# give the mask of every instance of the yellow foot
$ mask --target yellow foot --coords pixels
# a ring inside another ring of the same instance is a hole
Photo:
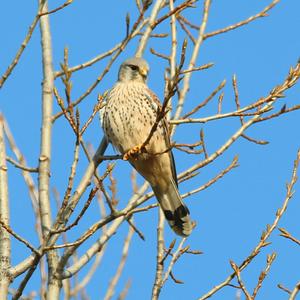
[[[137,159],[139,154],[145,151],[145,146],[144,148],[141,144],[140,146],[136,146],[131,149],[124,154],[123,156],[123,160],[127,160],[132,159],[136,160]]]

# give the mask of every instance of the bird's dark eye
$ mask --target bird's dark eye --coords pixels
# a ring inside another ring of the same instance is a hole
[[[139,67],[135,65],[128,65],[132,70],[137,71],[139,70]]]

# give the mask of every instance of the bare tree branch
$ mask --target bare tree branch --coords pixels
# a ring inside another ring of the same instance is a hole
[[[255,15],[250,17],[247,19],[230,26],[205,34],[204,39],[206,39],[210,37],[215,36],[219,34],[225,33],[229,31],[233,30],[239,27],[246,25],[251,22],[259,18],[268,16],[267,12],[271,10],[274,6],[280,2],[280,0],[274,0],[260,12]]]
[[[113,296],[115,292],[115,288],[118,281],[122,273],[128,255],[129,247],[134,231],[132,227],[130,225],[129,228],[127,236],[124,242],[122,253],[121,261],[120,262],[114,277],[112,279],[110,283],[106,293],[104,297],[104,300],[110,300]]]
[[[158,210],[159,215],[159,219],[157,229],[157,245],[156,268],[155,279],[154,284],[152,290],[152,295],[151,299],[154,300],[158,300],[162,285],[162,280],[164,265],[164,261],[163,257],[164,251],[164,222],[165,218],[161,209]]]
[[[300,289],[300,280],[295,286],[293,290],[292,290],[290,295],[289,300],[295,300],[298,293],[299,293]]]
[[[9,227],[10,217],[9,207],[8,188],[7,172],[6,157],[6,150],[4,138],[4,133],[3,118],[0,113],[0,263],[1,261],[0,268],[0,292],[0,299],[3,300],[7,299],[9,286],[11,280],[9,272],[11,265],[11,245],[9,233],[7,229],[5,229]]]
[[[204,3],[202,23],[199,30],[198,35],[192,54],[189,64],[187,69],[188,71],[194,69],[199,52],[201,46],[204,38],[204,34],[208,20],[209,10],[211,2],[210,0],[206,0]],[[188,73],[184,75],[182,91],[181,89],[176,109],[173,119],[178,119],[181,114],[182,111],[185,98],[189,89],[191,74],[193,73],[189,72]]]
[[[240,271],[246,268],[253,259],[253,258],[257,256],[262,248],[268,245],[267,241],[271,234],[277,226],[282,216],[286,210],[289,202],[292,197],[294,193],[293,188],[297,180],[297,174],[300,158],[300,150],[298,150],[297,156],[294,162],[294,166],[290,183],[287,184],[287,189],[286,196],[283,203],[282,207],[277,210],[275,218],[271,225],[267,224],[267,229],[262,234],[259,242],[250,254],[238,267]],[[201,300],[207,299],[216,293],[225,286],[229,284],[234,277],[235,277],[236,273],[235,272],[230,275],[222,282],[213,288],[207,293],[198,299]]]

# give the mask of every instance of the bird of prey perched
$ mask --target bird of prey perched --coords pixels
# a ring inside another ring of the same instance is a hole
[[[165,117],[161,119],[149,142],[143,145],[150,133],[156,120],[161,105],[157,97],[149,88],[146,83],[149,67],[145,59],[134,57],[123,62],[120,67],[118,75],[118,80],[111,90],[107,93],[106,100],[106,105],[104,110],[102,123],[105,135],[117,150],[122,154],[124,159],[129,161],[138,172],[149,182],[171,228],[180,236],[187,236],[191,233],[193,226],[189,215],[189,211],[183,202],[178,191],[177,178],[173,156],[170,147],[170,139],[168,131],[168,127]]]

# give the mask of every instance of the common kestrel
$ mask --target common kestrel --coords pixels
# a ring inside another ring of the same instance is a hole
[[[178,191],[178,186],[174,160],[170,146],[170,139],[166,120],[162,119],[157,127],[150,140],[141,152],[140,146],[146,141],[156,120],[158,109],[161,105],[157,97],[148,87],[146,83],[149,67],[147,62],[141,58],[134,57],[127,60],[121,64],[118,75],[118,81],[108,93],[106,97],[107,102],[103,114],[103,127],[106,137],[113,145],[117,149],[150,184],[168,222],[172,229],[180,236],[189,236],[193,228],[188,209],[183,202]]]

